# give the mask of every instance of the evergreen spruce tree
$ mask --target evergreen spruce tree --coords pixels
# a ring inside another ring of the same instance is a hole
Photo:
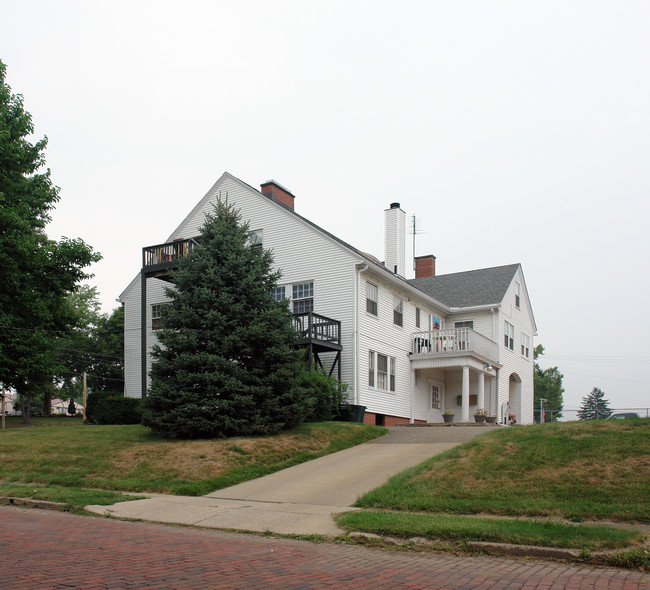
[[[604,393],[599,388],[594,387],[590,394],[582,399],[581,407],[577,413],[579,420],[605,419],[609,417],[612,412],[609,408],[609,401],[604,398]]]
[[[156,333],[160,344],[153,347],[154,362],[151,373],[151,386],[143,406],[143,423],[164,436],[172,438],[203,438],[273,433],[298,424],[311,410],[307,392],[298,385],[303,369],[302,353],[291,348],[296,337],[287,303],[275,301],[270,295],[281,274],[272,270],[272,254],[260,246],[251,245],[249,225],[241,223],[239,211],[229,204],[219,201],[201,229],[200,247],[193,248],[174,277],[175,287],[166,290],[172,302],[164,307],[164,327]]]

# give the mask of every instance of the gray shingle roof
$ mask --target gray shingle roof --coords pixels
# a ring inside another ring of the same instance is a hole
[[[407,281],[413,286],[450,307],[468,307],[484,305],[497,304],[501,302],[517,271],[519,264],[512,264],[503,266],[417,279]]]

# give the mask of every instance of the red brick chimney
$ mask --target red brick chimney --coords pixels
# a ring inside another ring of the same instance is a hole
[[[433,255],[427,255],[425,256],[415,257],[415,278],[435,277],[435,263],[436,257]]]
[[[290,210],[294,212],[294,202],[295,196],[287,189],[275,181],[273,180],[269,180],[261,185],[261,193],[270,199],[281,204]]]

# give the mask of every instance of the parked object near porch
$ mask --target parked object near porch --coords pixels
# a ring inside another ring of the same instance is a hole
[[[348,421],[350,422],[363,423],[365,414],[366,406],[350,404],[349,407],[349,417]]]

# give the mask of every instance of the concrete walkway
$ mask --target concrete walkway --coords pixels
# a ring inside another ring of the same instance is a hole
[[[411,466],[487,431],[485,427],[455,426],[445,428],[423,427],[394,427],[386,437],[286,469],[264,477],[214,492],[202,497],[152,495],[148,499],[118,503],[111,506],[86,506],[87,510],[120,518],[126,518],[173,524],[181,524],[215,528],[304,535],[311,534],[336,536],[344,533],[333,521],[332,514],[359,509],[350,507],[359,496],[385,483],[390,477]]]

